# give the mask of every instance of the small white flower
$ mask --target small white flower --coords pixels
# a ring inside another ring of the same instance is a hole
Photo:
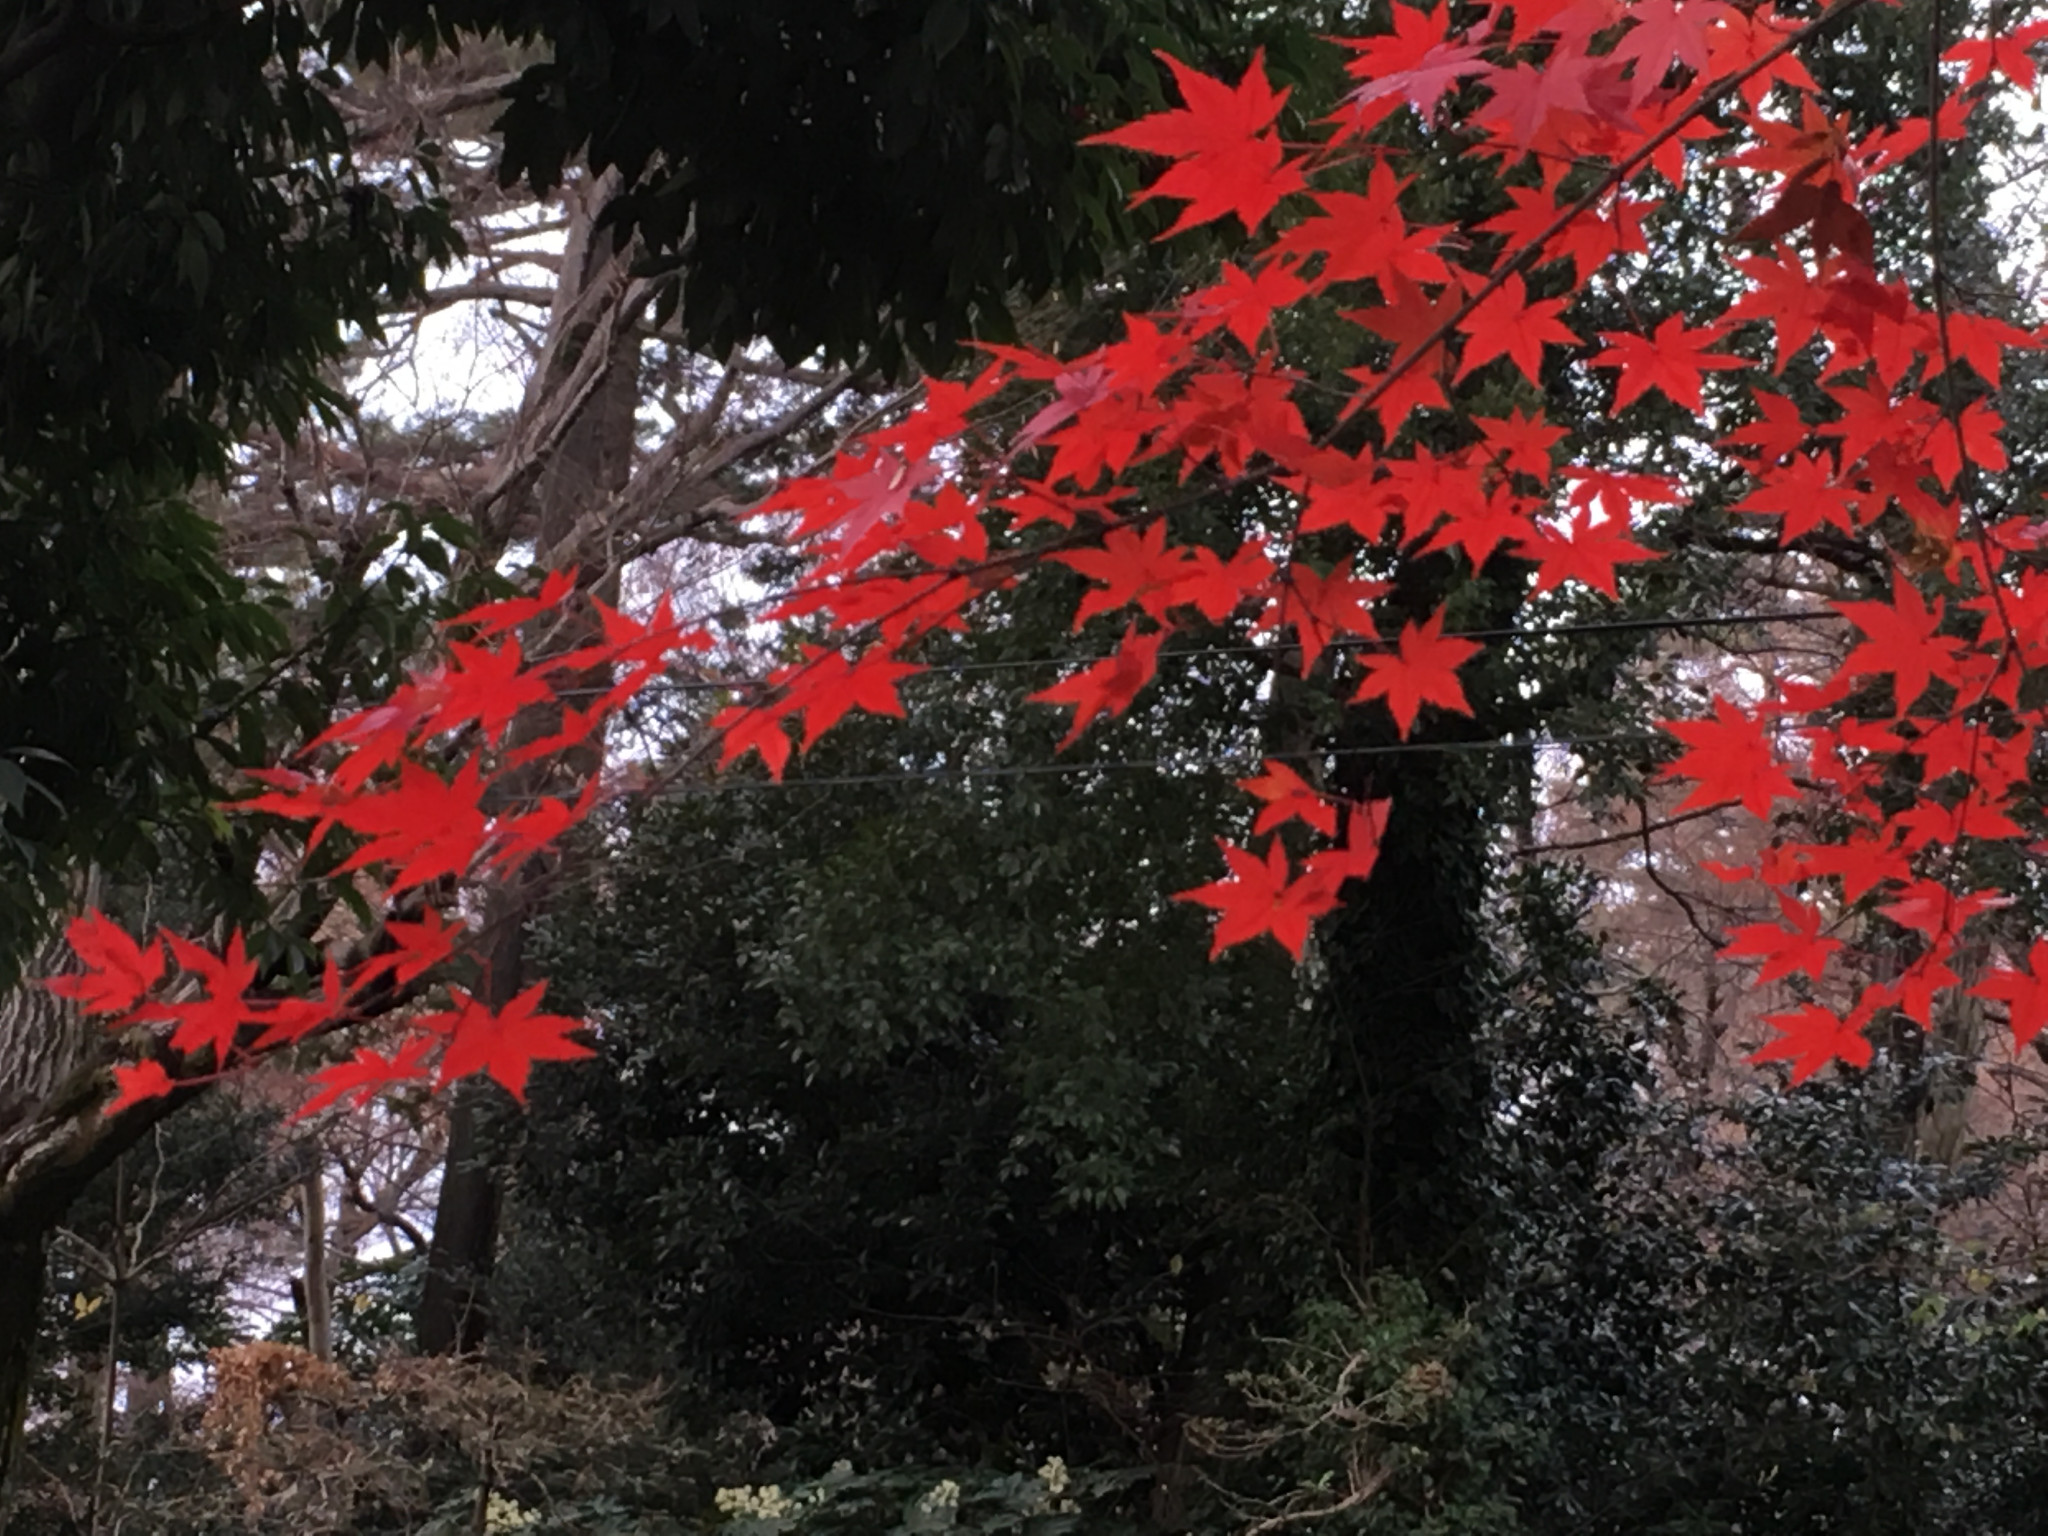
[[[958,1508],[961,1491],[959,1484],[952,1479],[944,1479],[919,1499],[920,1512],[930,1515]]]
[[[1066,1491],[1070,1483],[1070,1473],[1063,1458],[1056,1455],[1049,1457],[1036,1473],[1046,1486],[1046,1492],[1049,1499],[1056,1499]]]
[[[750,1485],[717,1489],[714,1495],[714,1506],[722,1513],[730,1516],[766,1520],[784,1518],[795,1511],[796,1503],[784,1495],[778,1485],[766,1485],[756,1488]]]
[[[539,1512],[526,1510],[512,1500],[497,1492],[487,1495],[484,1530],[493,1534],[520,1530],[535,1524],[540,1520]]]

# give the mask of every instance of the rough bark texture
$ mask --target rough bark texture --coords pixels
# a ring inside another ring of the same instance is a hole
[[[32,981],[23,981],[0,997],[0,1511],[19,1451],[27,1394],[31,1379],[49,1235],[84,1186],[162,1118],[201,1090],[187,1089],[109,1119],[103,1112],[111,1084],[107,1033]],[[69,952],[55,936],[24,967],[27,978],[57,971]]]
[[[611,551],[589,548],[632,473],[640,341],[636,323],[645,299],[628,276],[628,255],[594,224],[610,185],[602,177],[570,193],[570,230],[548,338],[522,404],[521,420],[541,422],[562,415],[561,394],[573,390],[577,403],[533,477],[531,494],[510,497],[500,528],[528,530],[544,562],[562,568]],[[489,1326],[488,1288],[498,1233],[500,1138],[492,1134],[491,1089],[473,1081],[459,1086],[450,1102],[448,1147],[421,1301],[414,1320],[419,1347],[430,1353],[468,1353],[481,1347]],[[508,1003],[524,984],[524,933],[537,901],[537,870],[528,870],[492,896],[482,996],[494,1008]],[[558,765],[557,776],[573,781],[599,769],[595,752]],[[538,716],[516,723],[513,735],[539,736],[556,727]]]

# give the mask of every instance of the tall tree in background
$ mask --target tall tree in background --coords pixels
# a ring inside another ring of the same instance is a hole
[[[848,189],[820,146],[852,144],[829,117],[744,135],[666,119],[673,93],[634,87],[638,120],[586,170],[571,155],[624,84],[591,71],[638,68],[682,36],[647,19],[481,11],[415,35],[469,46],[439,73],[359,67],[396,59],[381,23],[344,8],[323,33],[293,6],[142,14],[111,5],[50,4],[19,16],[0,60],[15,192],[6,464],[18,506],[11,718],[31,733],[0,756],[10,848],[29,875],[6,919],[16,962],[54,906],[83,897],[82,869],[102,869],[101,899],[199,930],[226,920],[251,929],[267,975],[280,984],[312,964],[332,904],[353,899],[349,881],[313,886],[270,914],[253,877],[278,828],[218,821],[222,766],[256,766],[396,682],[427,618],[459,602],[513,548],[584,566],[601,592],[626,564],[696,535],[723,536],[760,488],[747,465],[791,451],[799,427],[824,426],[855,375],[793,372],[748,349],[764,331],[791,345],[823,339],[874,366],[953,334],[970,310],[1000,328],[1003,299],[1083,277],[1124,225],[1122,189],[1102,162],[1073,151],[1075,128],[1113,121],[1159,99],[1148,44],[1191,47],[1202,10],[1082,8],[1055,27],[1019,12],[962,32],[992,75],[935,68],[959,43],[951,13],[895,6],[854,32],[820,12],[846,57],[725,36],[693,66],[759,108],[784,100],[784,64],[799,56],[840,112],[889,108],[888,173],[861,194],[910,193],[929,211],[969,190],[1016,219],[972,219],[943,240],[913,218],[889,256],[879,226],[794,212]],[[42,1241],[70,1197],[169,1105],[99,1123],[108,1060],[98,1031],[33,988],[11,993],[0,1096],[0,1224],[9,1257],[4,1401],[19,1406]],[[488,434],[450,462],[445,431],[422,462],[339,391],[345,338],[458,302],[515,306],[539,297],[544,313],[528,397],[503,437]],[[524,293],[491,254],[503,198],[472,200],[464,230],[483,257],[475,280],[421,300],[422,267],[458,248],[437,187],[470,178],[443,130],[521,81],[508,174],[560,183],[569,255],[530,252]],[[492,1244],[487,1190],[465,1198],[475,1160],[459,1145],[427,1330],[455,1344]],[[676,171],[686,159],[699,183],[769,188],[793,210],[712,236]],[[687,404],[671,438],[650,447],[634,420],[650,343]],[[241,559],[292,575],[261,604],[219,555],[214,527],[188,505],[195,482],[225,477],[234,494],[207,500]],[[822,257],[849,271],[792,318],[762,271]],[[578,75],[572,108],[533,130],[534,84],[556,70]],[[476,32],[549,43],[552,62],[531,68]],[[659,47],[614,49],[604,27],[653,25]],[[924,73],[868,64],[916,37]],[[411,561],[447,569],[461,551],[454,588],[423,588]],[[509,987],[524,908],[502,912]],[[698,228],[712,253],[682,301]],[[869,239],[872,267],[820,231]],[[939,114],[924,103],[933,83],[963,92]],[[1060,233],[1049,243],[1018,236],[1045,214]],[[854,96],[837,91],[841,67],[862,73]]]

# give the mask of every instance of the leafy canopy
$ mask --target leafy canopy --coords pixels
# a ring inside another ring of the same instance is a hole
[[[802,579],[765,617],[810,622],[827,643],[745,684],[717,721],[725,762],[756,752],[772,774],[851,708],[891,713],[926,636],[970,623],[977,600],[1057,561],[1096,583],[1081,613],[1129,613],[1116,648],[1040,696],[1074,708],[1076,729],[1129,708],[1173,656],[1176,633],[1234,620],[1280,657],[1329,653],[1326,685],[1410,733],[1418,722],[1469,711],[1460,674],[1477,652],[1465,616],[1504,599],[1539,633],[1547,587],[1604,594],[1654,568],[1667,512],[1731,476],[1749,488],[1738,515],[1770,520],[1748,548],[1793,561],[1852,548],[1888,590],[1834,611],[1865,638],[1832,674],[1806,681],[1739,672],[1717,678],[1706,717],[1669,723],[1682,749],[1663,769],[1698,807],[1738,807],[1774,834],[1754,865],[1724,872],[1783,893],[1784,927],[1738,934],[1734,950],[1800,969],[1813,986],[1761,1054],[1805,1075],[1870,1052],[1864,1029],[1883,1018],[1928,1025],[1938,998],[1959,988],[2012,1005],[2019,1030],[2034,1028],[2032,960],[1967,980],[1959,957],[1972,921],[2004,903],[1980,851],[2024,848],[2042,829],[2028,767],[2042,705],[2026,681],[2048,658],[2036,523],[2004,494],[2003,353],[2037,344],[2030,331],[1962,308],[1939,267],[1918,282],[1876,270],[1866,206],[1927,181],[1999,81],[1956,49],[1929,114],[1859,137],[1822,97],[1798,50],[1825,44],[1868,0],[1844,0],[1823,16],[1608,2],[1408,13],[1355,51],[1355,88],[1308,145],[1281,137],[1283,98],[1255,63],[1234,85],[1178,69],[1187,104],[1106,137],[1173,162],[1151,194],[1184,202],[1183,223],[1235,222],[1252,242],[1218,280],[1079,358],[993,345],[994,365],[969,382],[932,381],[920,405],[760,504],[808,561]],[[550,651],[548,620],[580,597],[559,577],[538,598],[465,615],[471,639],[384,704],[338,723],[243,809],[344,828],[400,892],[521,862],[594,804],[523,793],[526,766],[588,738],[675,653],[716,649],[710,629],[601,610],[603,640]],[[1286,797],[1261,796],[1290,823],[1224,846],[1226,875],[1183,894],[1219,911],[1218,948],[1270,935],[1297,957],[1350,881],[1370,878],[1385,823],[1378,802],[1329,793],[1311,773]],[[1641,255],[1660,200],[1709,169],[1749,177],[1764,214],[1725,236],[1726,301],[1711,312],[1659,312]],[[324,1083],[350,1094],[483,1065],[517,1087],[516,1041],[553,1052],[566,1038],[464,1000],[418,1019],[394,1055],[366,1052]],[[94,1004],[119,1018],[172,1017],[214,1060],[359,1016],[382,971],[328,966],[321,1003],[250,1004],[251,1046],[105,976]],[[1403,199],[1405,159],[1440,141],[1516,182],[1506,234],[1412,218]],[[1658,474],[1613,471],[1537,385],[1599,391],[1614,431],[1682,434],[1694,468]],[[1357,330],[1358,360],[1331,380],[1288,362],[1276,343],[1290,307],[1331,305]],[[494,748],[494,723],[602,667],[616,684],[542,742]],[[1228,555],[1175,538],[1202,498],[1222,490],[1258,498],[1260,524]],[[1528,286],[1539,270],[1569,270],[1580,296],[1621,296],[1628,324],[1581,328]],[[428,967],[453,957],[460,931],[449,924],[411,954]],[[992,405],[1021,389],[1040,403],[1018,430]],[[1849,922],[1865,916],[1886,962],[1866,965]],[[1481,386],[1516,402],[1513,414],[1470,410]],[[1816,483],[1831,488],[1817,527],[1806,518]],[[454,772],[428,769],[454,732]],[[124,1099],[162,1087],[135,1072]]]

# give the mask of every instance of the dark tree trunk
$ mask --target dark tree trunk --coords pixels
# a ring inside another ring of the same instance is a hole
[[[1480,923],[1487,864],[1475,807],[1447,785],[1407,775],[1398,791],[1374,879],[1327,922],[1321,947],[1329,966],[1327,1002],[1332,1054],[1332,1101],[1343,1106],[1333,1136],[1340,1182],[1332,1197],[1349,1212],[1340,1228],[1353,1234],[1348,1260],[1359,1275],[1390,1268],[1436,1284],[1449,1275],[1462,1292],[1475,1277],[1474,1234],[1481,1215],[1473,1176],[1487,1101],[1487,1075],[1477,1047],[1481,986],[1489,960]]]
[[[499,522],[497,533],[531,535],[542,562],[559,567],[577,564],[631,476],[640,343],[633,321],[607,329],[605,306],[623,303],[629,259],[595,223],[614,182],[600,176],[569,192],[570,226],[547,342],[528,388],[522,414],[545,416],[590,347],[610,347],[591,390],[535,480],[531,494]],[[428,1273],[414,1325],[420,1347],[430,1353],[469,1353],[481,1347],[489,1325],[488,1281],[494,1267],[500,1208],[499,1168],[502,1137],[494,1134],[496,1090],[474,1082],[459,1085],[451,1102],[447,1156],[430,1247]],[[535,907],[542,871],[530,867],[494,895],[483,999],[500,1008],[519,991],[524,979],[523,933]],[[601,766],[601,751],[593,750],[556,765],[552,791],[572,790]],[[516,721],[512,738],[538,738],[559,727],[554,715],[539,709]]]
[[[419,1348],[428,1354],[467,1354],[481,1348],[488,1330],[488,1285],[495,1257],[499,1199],[496,1169],[480,1127],[485,1089],[481,1083],[463,1082],[451,1094],[447,1155],[428,1258],[428,1270],[415,1323]]]
[[[102,1112],[111,1092],[107,1033],[32,981],[0,992],[0,1512],[4,1512],[21,1445],[27,1396],[33,1377],[47,1240],[85,1185],[166,1116],[205,1090],[190,1086],[110,1118]],[[30,977],[56,972],[69,954],[61,938],[54,938],[23,967]]]
[[[1325,921],[1318,944],[1329,971],[1322,1005],[1330,1052],[1328,1103],[1333,1107],[1323,1129],[1331,1174],[1325,1197],[1333,1232],[1348,1234],[1343,1261],[1358,1279],[1382,1269],[1407,1274],[1456,1299],[1477,1294],[1485,1266],[1484,1210],[1478,1167],[1491,1095],[1480,1035],[1493,959],[1484,913],[1492,866],[1493,804],[1511,767],[1497,754],[1369,754],[1398,742],[1391,720],[1381,710],[1348,710],[1333,744],[1354,754],[1340,759],[1337,788],[1354,799],[1393,798],[1372,880],[1347,887],[1344,907]],[[1473,676],[1467,690],[1477,718],[1440,713],[1418,721],[1417,740],[1488,743],[1529,724],[1520,697],[1489,698],[1483,678]],[[1399,594],[1420,614],[1439,602],[1426,570],[1410,575],[1416,589]],[[1507,623],[1513,609],[1503,602],[1497,615],[1480,613],[1466,623]]]
[[[11,1481],[5,1475],[17,1464],[24,1430],[29,1389],[33,1380],[37,1335],[45,1277],[47,1227],[23,1223],[11,1229],[0,1227],[0,1532],[5,1530],[9,1518]]]

